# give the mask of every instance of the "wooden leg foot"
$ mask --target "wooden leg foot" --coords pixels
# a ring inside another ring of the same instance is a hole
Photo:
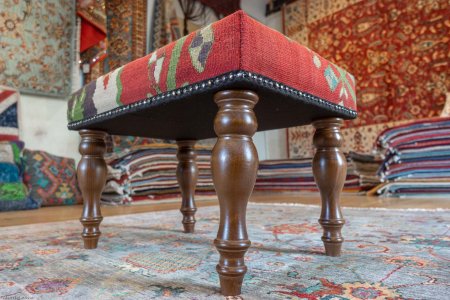
[[[316,129],[314,137],[314,144],[317,150],[313,160],[313,173],[321,195],[322,203],[321,215],[319,221],[323,229],[322,242],[323,240],[327,256],[340,256],[343,239],[341,234],[341,230],[345,223],[340,207],[340,195],[343,188],[346,176],[346,170],[347,166],[346,159],[340,148],[342,143],[343,138],[339,128],[343,125],[343,120],[338,118],[331,118],[315,121],[313,124]]]
[[[325,248],[325,252],[327,256],[336,257],[341,255],[341,251],[343,239],[340,240],[342,241],[337,242],[333,242],[323,239],[322,239]]]
[[[85,249],[92,249],[97,247],[98,241],[101,234],[99,226],[103,218],[100,209],[100,202],[101,194],[106,182],[107,170],[103,156],[106,150],[105,139],[106,133],[98,131],[88,130],[80,130],[81,140],[79,150],[82,156],[77,169],[77,177],[79,185],[83,198],[83,212],[80,221],[83,226],[82,236]]]
[[[241,241],[235,240],[223,240],[218,238],[213,241],[220,254],[220,258],[219,263],[216,267],[216,271],[219,273],[221,292],[224,296],[235,296],[240,295],[244,277],[247,271],[247,267],[244,262],[244,256],[251,244],[251,243],[247,236],[246,239]],[[225,226],[224,230],[229,230],[236,226],[230,222],[230,226]],[[246,227],[245,229],[245,235],[246,233]]]
[[[218,233],[214,243],[220,254],[220,260],[216,269],[219,274],[222,294],[226,296],[235,296],[240,294],[244,276],[247,270],[244,261],[244,256],[251,243],[248,237],[246,227],[246,211],[248,200],[252,192],[256,179],[258,164],[258,158],[256,149],[251,138],[257,130],[257,123],[253,108],[258,101],[258,96],[250,91],[223,91],[217,93],[214,98],[219,108],[214,124],[215,131],[218,137],[217,142],[213,150],[211,163],[214,183],[219,200],[220,208],[220,221]]]
[[[86,249],[93,249],[97,248],[99,238],[100,238],[101,233],[99,229],[100,224],[103,218],[104,217],[100,217],[84,218],[83,217],[79,219],[83,226],[82,239],[83,237],[84,247]]]
[[[192,140],[183,140],[181,141],[177,141],[178,148],[177,159],[178,157],[177,178],[182,196],[182,204],[180,210],[183,216],[182,222],[185,233],[193,233],[195,225],[195,214],[197,210],[194,199],[196,186],[198,175],[198,170],[196,162],[196,154],[194,148],[196,141]]]

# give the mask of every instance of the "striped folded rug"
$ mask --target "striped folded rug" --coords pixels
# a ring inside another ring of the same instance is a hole
[[[0,86],[0,140],[14,141],[19,139],[18,111],[19,92],[13,89],[4,86]]]
[[[305,158],[303,159],[266,160],[260,162],[259,167],[258,175],[255,186],[255,190],[260,191],[272,191],[287,192],[294,191],[319,192],[315,182],[312,171],[312,158]],[[361,190],[360,181],[360,176],[357,174],[353,164],[348,163],[348,168],[346,180],[344,186],[344,192],[358,192]]]
[[[384,154],[384,160],[378,172],[381,178],[385,183],[374,188],[369,193],[375,195],[398,197],[446,197],[450,196],[450,118],[438,118],[426,119],[391,128],[381,133],[377,140],[378,150]]]
[[[131,203],[138,204],[144,201],[165,200],[169,198],[180,198],[180,192],[176,174],[178,160],[176,156],[178,146],[171,144],[158,143],[150,146],[145,146],[141,148],[137,148],[129,153],[108,159],[109,168],[107,183],[102,196],[102,201],[106,204],[118,205]],[[215,193],[212,178],[210,164],[211,151],[209,147],[197,146],[197,165],[199,172],[196,190],[196,194],[201,195],[210,195]]]

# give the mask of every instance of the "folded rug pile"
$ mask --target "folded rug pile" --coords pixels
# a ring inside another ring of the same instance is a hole
[[[29,191],[23,181],[23,165],[21,155],[24,145],[24,143],[20,141],[0,141],[0,211],[6,211],[30,209],[34,209],[39,207],[41,203],[30,197]]]
[[[19,139],[19,129],[18,106],[20,95],[17,90],[4,86],[0,86],[0,211],[6,211],[38,208],[40,203],[30,197],[29,192],[23,181],[24,166],[22,160],[22,153],[24,146],[24,142]]]
[[[114,205],[132,203],[137,204],[149,200],[161,200],[169,198],[178,197],[180,193],[179,187],[176,176],[176,172],[178,161],[176,156],[177,150],[177,146],[173,144],[157,143],[150,146],[135,147],[133,151],[120,155],[116,155],[107,159],[108,165],[108,174],[107,183],[102,196],[102,201],[106,204],[110,204]],[[212,180],[210,165],[210,160],[211,152],[210,147],[197,147],[197,165],[199,173],[196,190],[196,194],[201,195],[205,195],[214,194],[214,188]]]
[[[318,191],[312,172],[312,158],[306,158],[302,159],[268,160],[260,161],[258,175],[255,186],[255,190],[260,191],[314,191]],[[347,175],[344,187],[344,192],[356,192],[360,191],[360,178],[355,169],[353,164],[348,163],[348,168]]]
[[[380,152],[385,153],[385,158],[378,172],[384,183],[371,190],[370,194],[400,197],[409,196],[425,197],[436,196],[450,196],[450,118],[436,118],[432,119],[427,119],[388,129],[378,136],[377,142]]]
[[[348,170],[352,170],[359,178],[359,183],[360,191],[367,191],[381,183],[381,179],[379,175],[378,176],[378,171],[383,160],[381,156],[374,154],[365,154],[354,152],[350,152],[347,157],[348,159]]]
[[[78,189],[74,159],[56,156],[43,151],[24,149],[25,143],[19,139],[19,106],[20,95],[18,91],[8,87],[0,86],[0,211],[7,211],[39,208],[41,206],[64,205],[78,204],[82,202],[82,196]]]

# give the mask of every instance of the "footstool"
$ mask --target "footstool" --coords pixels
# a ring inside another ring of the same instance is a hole
[[[258,131],[310,124],[316,128],[313,142],[317,150],[313,162],[313,172],[322,197],[322,210],[319,222],[323,228],[322,238],[327,256],[339,256],[342,242],[341,232],[344,222],[339,205],[339,199],[346,175],[346,160],[340,149],[342,138],[340,128],[344,120],[357,117],[356,108],[355,83],[352,75],[305,47],[254,20],[243,12],[239,11],[225,18],[111,72],[86,85],[72,96],[68,106],[69,129],[79,131],[81,138],[79,149],[82,156],[78,166],[78,178],[84,201],[84,209],[80,220],[84,228],[82,234],[85,248],[96,248],[100,233],[99,226],[102,220],[99,203],[107,172],[103,157],[106,148],[105,141],[107,134],[127,135],[177,140],[179,165],[177,175],[182,195],[181,209],[185,233],[194,231],[196,208],[194,198],[197,175],[195,144],[197,140],[218,137],[212,152],[211,168],[220,206],[220,223],[215,245],[220,254],[220,260],[217,266],[222,294],[227,296],[238,295],[247,269],[244,263],[244,256],[250,244],[246,229],[246,207],[254,186],[258,167],[258,155],[251,137]]]

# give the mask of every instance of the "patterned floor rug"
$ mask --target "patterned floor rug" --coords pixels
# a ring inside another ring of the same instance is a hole
[[[321,230],[317,223],[319,208],[314,206],[270,205],[250,204],[248,211],[249,233],[253,243],[245,260],[249,268],[243,289],[242,299],[320,299],[324,300],[361,299],[446,299],[450,293],[450,211],[424,211],[345,209],[347,223],[344,230],[346,240],[342,258],[324,257],[320,238]],[[0,299],[221,299],[218,288],[218,278],[215,271],[218,255],[212,244],[218,225],[218,207],[205,207],[198,210],[197,234],[189,235],[181,233],[180,213],[176,211],[138,214],[106,218],[103,223],[103,234],[98,250],[81,249],[80,226],[77,221],[2,228],[0,234]]]

